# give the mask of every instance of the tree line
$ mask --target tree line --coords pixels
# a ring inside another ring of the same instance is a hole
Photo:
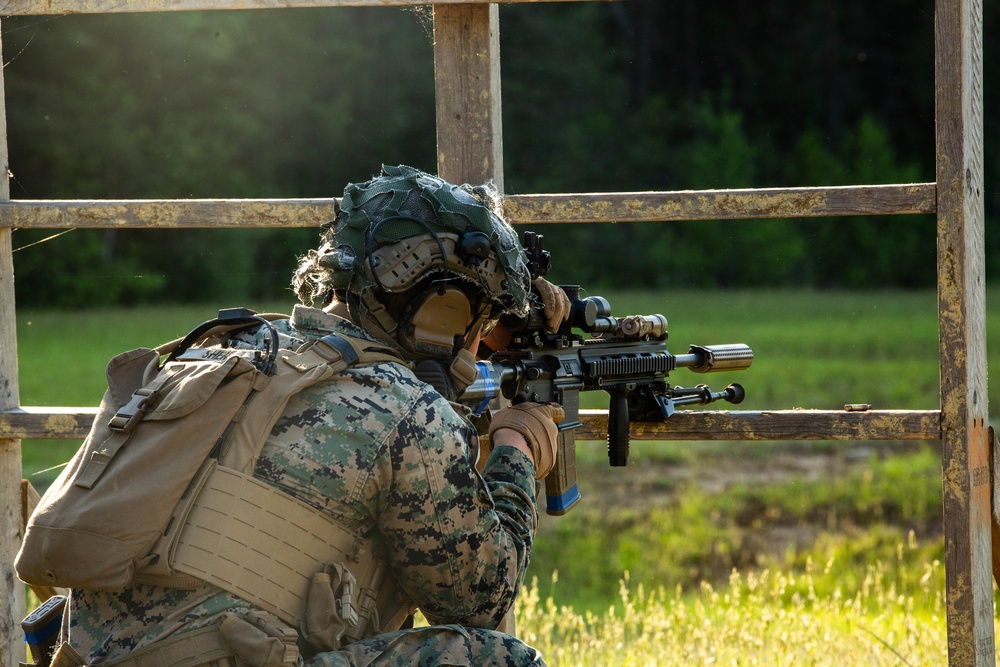
[[[933,6],[912,0],[846,4],[768,0],[711,5],[691,0],[626,0],[612,3],[522,3],[500,6],[505,182],[508,194],[934,182]],[[6,18],[2,30],[12,198],[39,199],[339,196],[347,182],[367,179],[384,163],[435,168],[432,22],[429,8],[335,8]],[[547,226],[540,228],[553,255],[553,280],[597,287],[723,287],[795,285],[822,288],[928,287],[936,281],[934,216],[887,217]],[[125,304],[156,301],[225,301],[286,297],[293,259],[317,242],[316,229],[266,230],[78,230],[44,241],[52,230],[17,230],[14,237],[18,302],[28,306]],[[999,166],[992,118],[986,114],[986,183]],[[987,232],[989,270],[1000,260],[1000,237]],[[985,0],[985,35],[997,22],[998,0]],[[987,187],[987,223],[996,217],[1000,193]],[[985,39],[985,71],[996,61],[994,42]],[[997,95],[988,75],[983,88],[987,110]]]

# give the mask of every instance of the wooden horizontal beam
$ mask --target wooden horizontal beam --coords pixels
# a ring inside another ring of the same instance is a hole
[[[202,199],[180,200],[20,200],[0,203],[0,227],[25,228],[159,228],[163,229],[225,227],[316,227],[335,218],[338,208],[338,199]]]
[[[77,407],[22,407],[15,410],[0,411],[0,439],[10,438],[19,439],[82,439],[86,437],[97,412],[97,408]]]
[[[510,220],[522,223],[627,222],[770,218],[784,218],[934,213],[936,209],[936,186],[932,183],[898,185],[779,188],[725,190],[617,193],[603,193],[510,196],[505,199],[505,210]]]
[[[653,192],[512,195],[505,198],[505,213],[512,224],[537,224],[583,222],[648,222],[663,221],[934,213],[936,205],[935,183],[899,185]],[[315,227],[334,218],[339,201],[334,198],[315,199],[203,199],[181,200],[17,200],[0,203],[0,228],[144,228],[223,227]]]
[[[402,6],[406,7],[433,4],[489,4],[489,0],[0,0],[0,15],[92,14],[128,12],[145,12],[290,8],[388,6]],[[544,0],[504,0],[505,3],[518,2],[538,2]]]
[[[737,411],[680,410],[665,422],[630,423],[631,439],[640,440],[937,440],[941,438],[940,410],[871,410],[860,412],[820,410]],[[608,414],[606,410],[581,410],[581,420],[585,426],[577,432],[577,438],[605,440],[608,430]]]
[[[936,440],[940,438],[940,410],[880,410],[853,412],[818,410],[734,411],[680,410],[665,422],[632,423],[630,431],[634,440]],[[85,438],[96,413],[94,408],[57,408],[23,407],[17,410],[0,412],[0,438],[43,439],[80,439]],[[582,427],[577,432],[578,439],[593,440],[606,440],[608,416],[607,410],[581,410]]]

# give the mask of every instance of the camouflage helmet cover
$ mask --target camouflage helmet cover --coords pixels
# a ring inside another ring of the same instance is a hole
[[[304,301],[331,290],[344,290],[357,294],[365,301],[373,288],[389,291],[404,291],[430,273],[443,270],[449,276],[473,283],[492,306],[494,316],[510,313],[520,315],[525,313],[530,284],[526,255],[512,227],[501,218],[500,195],[490,183],[484,186],[453,185],[435,176],[408,166],[383,166],[381,175],[361,184],[349,184],[345,189],[336,220],[324,230],[322,246],[309,254],[310,276],[303,275],[304,262],[296,276],[294,286]],[[482,232],[490,247],[480,249],[480,257],[469,258],[461,249],[463,233]]]

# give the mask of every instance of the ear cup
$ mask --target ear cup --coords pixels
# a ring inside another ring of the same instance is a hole
[[[426,293],[412,311],[412,314],[400,329],[399,339],[402,345],[412,353],[441,358],[447,358],[453,356],[456,346],[456,337],[463,342],[471,317],[471,305],[465,293],[457,287],[449,286],[441,290],[433,289]]]

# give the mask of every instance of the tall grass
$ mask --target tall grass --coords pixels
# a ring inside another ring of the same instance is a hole
[[[857,591],[818,595],[813,584],[812,568],[798,574],[768,570],[741,574],[734,571],[726,584],[718,588],[706,583],[692,594],[631,584],[627,573],[620,585],[618,600],[603,613],[579,612],[571,607],[557,604],[553,597],[541,598],[537,580],[517,599],[518,636],[541,651],[552,667],[735,665],[840,667],[844,665],[939,665],[947,663],[947,642],[939,561],[925,564],[923,577],[902,588],[887,574],[896,564],[873,562],[865,568],[863,584]]]

